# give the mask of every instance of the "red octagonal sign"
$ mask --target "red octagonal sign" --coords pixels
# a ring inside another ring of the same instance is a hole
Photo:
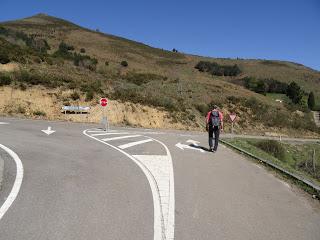
[[[106,98],[101,98],[100,100],[100,104],[102,107],[106,107],[108,103],[108,99]]]

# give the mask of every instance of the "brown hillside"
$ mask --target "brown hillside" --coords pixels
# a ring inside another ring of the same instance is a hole
[[[99,89],[94,88],[94,99],[90,104],[95,105],[98,98],[103,95],[120,102],[129,102],[156,107],[168,112],[172,121],[176,121],[184,125],[200,128],[204,113],[207,109],[207,104],[214,102],[222,106],[225,112],[236,111],[240,116],[238,124],[239,131],[267,131],[271,130],[289,132],[294,126],[286,126],[280,123],[268,124],[263,113],[258,113],[262,106],[266,106],[265,112],[276,112],[283,116],[292,116],[293,121],[300,121],[296,116],[293,109],[289,110],[283,105],[265,96],[253,92],[233,83],[246,76],[256,77],[260,79],[271,78],[288,83],[294,80],[301,85],[306,92],[314,91],[317,99],[320,100],[320,73],[299,64],[277,61],[230,59],[207,58],[157,49],[137,42],[83,28],[67,21],[42,14],[20,20],[1,23],[0,26],[19,32],[23,32],[37,40],[46,40],[50,47],[47,55],[41,56],[29,54],[27,61],[19,63],[21,70],[29,73],[31,78],[42,76],[49,77],[55,84],[50,83],[45,87],[60,89],[60,92],[72,90],[80,93],[83,98],[86,93],[85,87],[100,83]],[[72,60],[62,59],[53,55],[58,49],[62,41],[75,48],[71,52],[80,53],[84,48],[85,54],[98,61],[95,70],[73,65]],[[242,75],[234,77],[214,76],[200,72],[193,67],[201,60],[213,61],[223,65],[230,65],[237,64],[242,71]],[[18,44],[23,52],[26,47],[16,40],[5,37],[6,44]],[[57,95],[57,100],[61,106],[69,100]],[[19,74],[16,70],[9,75],[14,79],[21,79]],[[27,88],[34,88],[35,83],[26,82]],[[122,61],[128,62],[128,67],[121,66]],[[298,127],[306,130],[305,126]],[[40,81],[36,84],[44,85]]]

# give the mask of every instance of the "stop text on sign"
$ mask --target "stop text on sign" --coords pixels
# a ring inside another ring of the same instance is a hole
[[[106,98],[101,98],[100,100],[100,104],[102,107],[106,107],[108,104],[108,99]]]

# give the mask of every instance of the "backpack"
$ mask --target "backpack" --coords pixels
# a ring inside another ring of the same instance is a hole
[[[210,117],[210,122],[209,122],[211,126],[215,127],[220,126],[220,122],[219,111],[215,111],[217,110],[213,111],[212,110]]]

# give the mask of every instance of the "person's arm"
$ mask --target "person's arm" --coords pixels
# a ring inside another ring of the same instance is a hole
[[[220,123],[220,128],[222,132],[224,128],[224,121],[223,123],[224,118],[223,113],[219,111]]]
[[[209,125],[210,113],[211,113],[210,110],[207,114],[206,119],[206,131],[210,130],[209,129]]]
[[[206,124],[208,124],[209,123],[210,115],[211,112],[210,111],[207,113],[206,120]]]

